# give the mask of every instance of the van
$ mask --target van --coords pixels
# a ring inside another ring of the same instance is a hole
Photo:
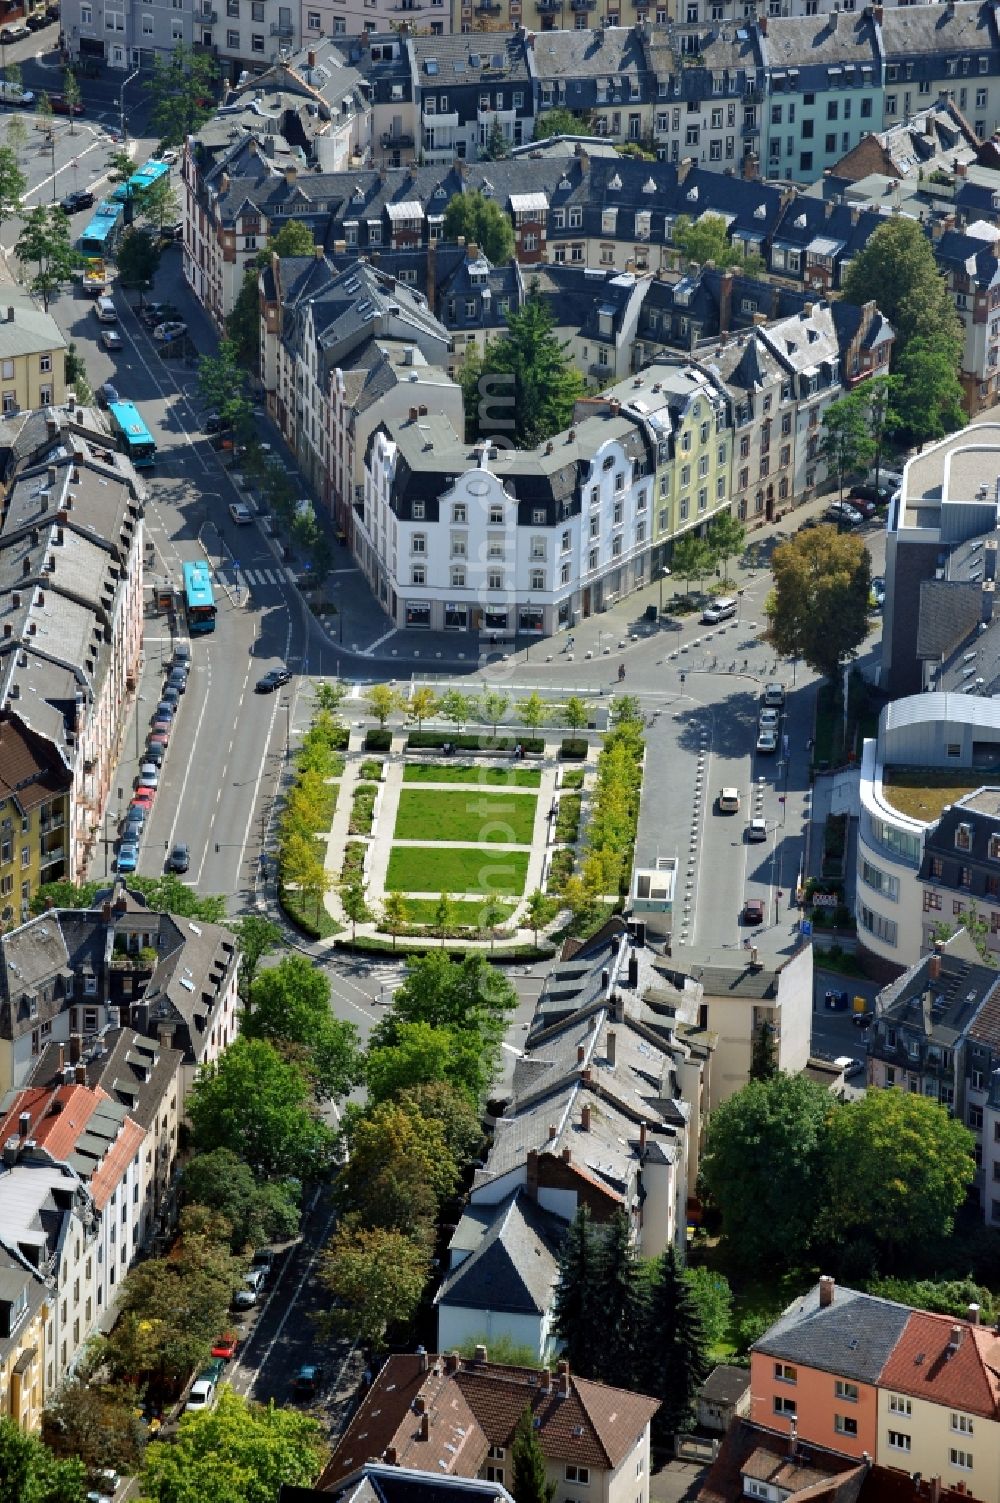
[[[17,83],[2,79],[0,83],[0,104],[13,105],[30,105],[34,103],[35,97],[32,91],[26,90]]]
[[[737,614],[738,604],[737,599],[730,597],[721,597],[710,600],[703,612],[701,618],[702,624],[715,624],[733,617]]]
[[[718,808],[721,813],[738,813],[740,809],[740,795],[738,789],[731,787],[722,787],[718,797]]]
[[[117,323],[118,319],[117,311],[111,296],[103,295],[97,299],[95,306],[97,317],[101,323]]]

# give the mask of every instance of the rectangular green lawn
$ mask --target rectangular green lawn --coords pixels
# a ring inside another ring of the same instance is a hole
[[[433,842],[459,841],[480,844],[531,845],[533,836],[536,797],[523,793],[487,793],[470,787],[468,791],[404,788],[401,793],[394,834],[394,839]]]
[[[504,768],[458,764],[448,765],[411,763],[404,766],[403,783],[429,783],[497,785],[501,787],[536,788],[540,786],[541,769],[517,765]]]
[[[498,851],[446,848],[394,847],[389,860],[385,883],[386,891],[441,893],[475,893],[520,896],[524,891],[529,855],[527,851]]]
[[[408,899],[406,907],[406,921],[412,924],[433,925],[435,921],[435,913],[438,899]],[[479,927],[483,908],[483,900],[475,901],[463,901],[459,900],[452,903],[453,919],[455,926]],[[504,910],[503,923],[513,911],[513,904],[506,902],[502,904]]]

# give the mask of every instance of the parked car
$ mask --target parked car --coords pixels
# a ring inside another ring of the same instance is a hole
[[[132,798],[130,807],[138,805],[143,806],[148,810],[152,805],[155,799],[155,790],[147,786],[135,788]]]
[[[323,1374],[323,1367],[318,1364],[304,1364],[298,1371],[293,1381],[293,1393],[296,1399],[310,1399],[315,1397],[319,1389]]]
[[[867,502],[877,506],[888,505],[896,488],[894,485],[879,482],[878,486],[873,483],[858,484],[852,487],[849,493],[849,500],[852,505],[858,502]]]
[[[181,321],[168,321],[155,326],[153,333],[154,339],[160,343],[169,343],[186,335],[187,331],[187,324]]]
[[[723,787],[718,796],[717,805],[720,813],[739,813],[741,803],[739,790],[734,787]]]
[[[122,350],[124,346],[124,342],[120,333],[112,329],[104,329],[101,334],[101,342],[105,349],[110,352]]]
[[[179,667],[175,667],[170,669],[166,682],[167,687],[171,687],[176,689],[182,695],[186,690],[188,675],[186,669]]]
[[[232,425],[229,421],[216,412],[211,412],[205,416],[203,424],[204,430],[208,435],[229,431]]]
[[[185,1412],[202,1412],[211,1408],[215,1398],[216,1386],[211,1380],[200,1378],[192,1385],[185,1408]]]
[[[199,1379],[207,1381],[217,1385],[224,1375],[226,1370],[225,1360],[220,1358],[212,1358],[199,1374]]]
[[[188,871],[190,864],[190,855],[189,846],[185,843],[178,843],[173,846],[167,858],[166,867],[169,872],[180,874]]]
[[[167,683],[162,690],[162,702],[171,705],[175,712],[179,701],[180,690],[174,685]]]
[[[190,644],[186,642],[178,642],[175,646],[172,661],[172,667],[176,668],[183,667],[186,671],[191,660],[191,651]]]
[[[121,836],[123,841],[129,841],[138,843],[145,823],[146,813],[145,808],[130,806],[121,825]]]
[[[92,207],[95,202],[94,194],[85,188],[72,191],[63,197],[60,203],[60,207],[65,214],[71,215],[83,209]]]
[[[743,922],[750,925],[759,925],[763,923],[764,917],[764,905],[761,899],[746,899],[743,908]]]
[[[123,841],[119,848],[116,859],[116,870],[120,873],[134,872],[137,867],[139,852],[138,844],[132,841]]]
[[[159,769],[157,765],[151,762],[145,762],[141,765],[138,780],[138,787],[154,789],[158,787],[159,777]]]
[[[253,1269],[244,1276],[243,1285],[233,1294],[232,1307],[237,1310],[249,1309],[255,1307],[266,1280],[266,1276],[263,1270]]]
[[[168,301],[150,301],[145,303],[141,311],[141,320],[151,328],[168,320],[180,319],[180,311],[175,305]]]
[[[50,104],[55,115],[79,117],[84,114],[84,107],[82,103],[76,102],[71,105],[63,94],[56,93],[49,96]]]
[[[766,841],[767,837],[767,825],[764,819],[755,817],[750,820],[747,829],[746,836],[748,843],[756,843]]]
[[[149,742],[144,753],[145,760],[152,763],[158,767],[161,767],[165,754],[165,748],[163,744],[159,742]]]
[[[238,1336],[231,1332],[224,1332],[212,1347],[211,1354],[213,1358],[221,1358],[228,1361],[232,1359],[238,1346]]]
[[[768,726],[759,730],[756,742],[756,748],[759,753],[772,754],[777,751],[778,740],[776,731]]]
[[[176,711],[176,705],[169,700],[165,699],[161,699],[158,703],[156,709],[156,716],[172,719]]]
[[[99,406],[106,408],[120,400],[119,394],[117,388],[110,382],[104,382],[98,388],[96,393]]]
[[[273,1270],[275,1258],[274,1250],[266,1246],[255,1250],[252,1261],[253,1267],[263,1269],[267,1277]]]
[[[0,43],[8,45],[30,35],[28,27],[22,22],[18,22],[0,27]]]
[[[835,525],[846,526],[855,526],[860,524],[863,519],[861,513],[847,502],[833,502],[824,513],[824,518]]]
[[[763,695],[763,705],[770,707],[783,708],[785,703],[785,687],[779,682],[773,681],[765,684]]]
[[[270,693],[291,681],[292,674],[285,668],[276,668],[269,671],[256,682],[255,689],[257,693]]]
[[[25,23],[31,33],[42,29],[50,24],[50,19],[44,10],[32,13],[25,18]]]
[[[773,706],[766,706],[759,712],[759,730],[769,729],[777,731],[779,725],[781,720],[781,711],[777,708]]]
[[[237,525],[249,525],[252,521],[252,514],[249,508],[243,502],[234,502],[229,505],[229,512],[232,519]]]
[[[156,154],[159,160],[166,162],[169,166],[175,164],[179,159],[179,153],[177,149],[173,148],[167,148],[160,151]]]

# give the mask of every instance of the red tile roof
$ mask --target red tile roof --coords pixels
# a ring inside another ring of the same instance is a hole
[[[126,1118],[118,1135],[88,1183],[97,1210],[101,1212],[138,1152],[146,1136],[145,1132],[138,1124]]]
[[[745,1496],[742,1479],[744,1475],[782,1490],[789,1503],[804,1503],[807,1498],[815,1503],[822,1499],[834,1503],[855,1503],[869,1465],[812,1445],[793,1448],[789,1436],[769,1431],[743,1420],[737,1420],[727,1433],[719,1453],[697,1494],[697,1503],[740,1503]]]
[[[52,1088],[48,1086],[26,1088],[18,1093],[10,1110],[0,1123],[0,1144],[19,1135],[19,1117],[26,1111],[30,1118],[27,1136],[43,1147],[56,1159],[65,1159],[73,1150],[100,1100],[108,1099],[105,1092],[75,1083]]]
[[[995,1355],[997,1339],[993,1331],[942,1315],[913,1310],[900,1337],[881,1374],[879,1387],[888,1388],[945,1406],[994,1419],[1000,1417],[1000,1381],[992,1368],[987,1365],[986,1354]]]

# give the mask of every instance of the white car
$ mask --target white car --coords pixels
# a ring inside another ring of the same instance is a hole
[[[778,743],[776,731],[771,728],[761,728],[756,741],[756,748],[759,753],[772,754],[776,752]]]
[[[146,762],[141,765],[138,783],[139,787],[157,788],[159,779],[159,770],[155,764],[151,762]]]
[[[209,1379],[198,1379],[192,1386],[185,1407],[185,1412],[202,1412],[211,1408],[215,1397],[215,1384]]]
[[[175,164],[179,158],[179,154],[177,150],[173,148],[169,148],[160,153],[160,159],[170,165]]]
[[[115,330],[107,329],[101,333],[101,341],[105,349],[109,351],[120,351],[123,347],[123,340],[121,335]]]
[[[781,712],[777,708],[771,707],[766,707],[760,710],[759,721],[759,729],[762,730],[768,729],[777,730],[781,717]]]
[[[234,502],[229,505],[229,512],[232,519],[237,525],[249,525],[252,521],[252,514],[248,507],[242,502]]]
[[[747,829],[746,838],[749,843],[757,843],[766,841],[767,837],[767,828],[765,820],[761,818],[752,818],[749,822]]]
[[[181,321],[171,321],[155,326],[153,337],[158,342],[167,343],[184,336],[187,332],[187,325]]]

